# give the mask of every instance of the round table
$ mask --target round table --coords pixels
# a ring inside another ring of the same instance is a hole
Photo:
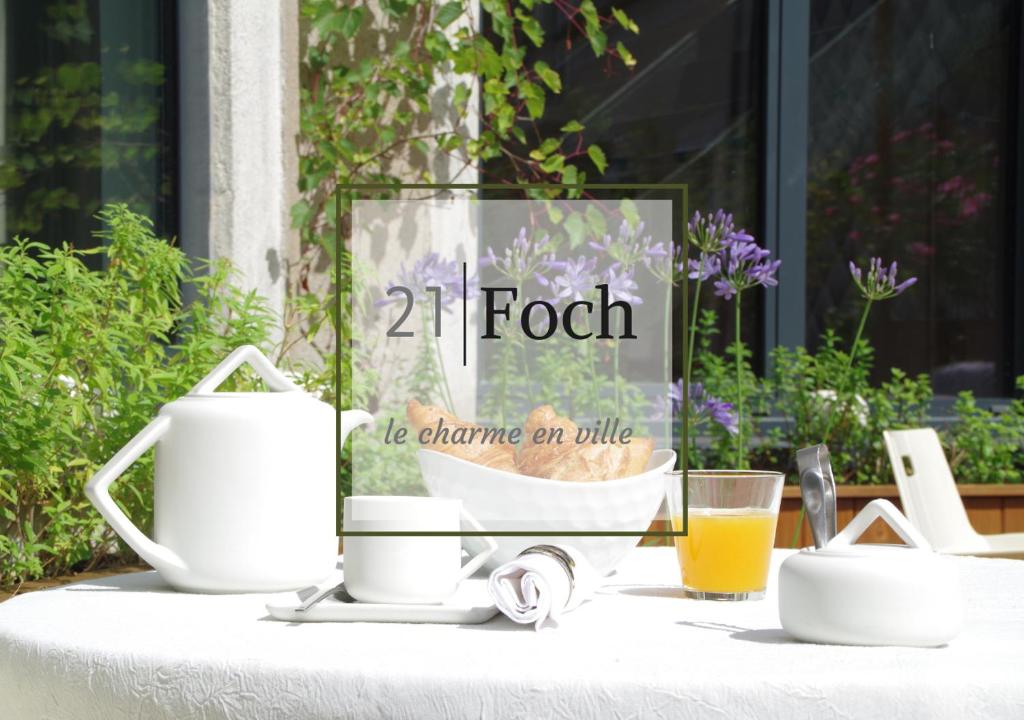
[[[0,715],[7,720],[47,718],[432,718],[436,717],[753,718],[1023,718],[1024,705],[1024,561],[954,557],[969,599],[966,630],[947,647],[933,649],[820,646],[794,642],[779,626],[775,577],[785,551],[776,551],[766,601],[721,604],[682,599],[674,586],[679,574],[670,548],[637,549],[594,599],[564,618],[559,628],[538,632],[500,616],[480,626],[384,624],[292,624],[269,619],[264,603],[281,595],[210,596],[174,593],[153,572],[124,575],[20,596],[0,605]]]

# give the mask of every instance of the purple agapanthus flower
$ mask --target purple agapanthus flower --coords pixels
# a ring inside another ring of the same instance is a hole
[[[595,273],[597,262],[596,258],[586,258],[581,255],[578,259],[561,261],[553,259],[546,260],[545,266],[553,270],[560,270],[561,273],[550,280],[538,272],[534,275],[538,283],[552,291],[551,303],[556,303],[570,298],[574,301],[581,301],[585,294],[594,290],[596,282]]]
[[[706,253],[702,252],[699,260],[691,258],[689,261],[689,278],[696,280],[698,279],[703,282],[707,281],[718,274],[721,269],[721,257],[717,254],[710,255]]]
[[[492,247],[488,247],[480,262],[481,266],[489,266],[494,268],[502,274],[520,284],[526,279],[537,274],[551,258],[549,250],[550,236],[546,234],[538,240],[533,240],[528,237],[526,228],[524,225],[513,239],[511,246],[506,248],[502,254],[495,253]]]
[[[731,434],[736,434],[738,430],[738,419],[731,403],[725,402],[707,393],[702,383],[692,382],[689,386],[688,396],[690,411],[690,422],[692,426],[697,426],[707,421],[715,422]],[[682,409],[683,383],[681,378],[670,384],[668,396],[673,414],[678,415]]]
[[[632,305],[644,304],[642,298],[635,294],[638,286],[634,279],[632,270],[623,270],[614,263],[607,271],[603,280],[608,286],[609,298],[611,302],[622,300]]]
[[[728,300],[744,290],[759,285],[767,287],[775,287],[778,283],[776,276],[782,260],[770,260],[770,251],[757,245],[751,236],[744,233],[731,237],[720,254],[721,267],[719,279],[714,282],[715,294]]]
[[[852,260],[849,264],[850,271],[855,283],[863,296],[870,301],[884,300],[898,296],[917,282],[917,277],[910,277],[901,282],[897,283],[897,262],[893,261],[887,268],[879,257],[874,257],[870,259],[866,277],[862,271]]]
[[[644,235],[645,224],[642,220],[634,228],[624,219],[618,229],[618,236],[614,240],[611,234],[606,234],[599,240],[588,241],[588,246],[608,257],[616,268],[623,267],[627,270],[632,270],[637,264],[642,264],[656,274],[669,271],[662,267],[673,252],[671,243],[655,242],[650,234]]]
[[[455,260],[447,261],[432,251],[417,261],[410,270],[402,263],[397,278],[388,283],[388,287],[405,286],[413,293],[414,300],[420,301],[428,298],[428,287],[441,287],[440,300],[442,307],[446,308],[463,297],[463,279],[462,264]],[[476,276],[467,278],[466,293],[467,298],[476,298],[479,294],[479,282]],[[374,302],[379,307],[403,300],[400,295],[394,294]]]
[[[688,224],[691,244],[701,252],[710,256],[720,252],[731,240],[745,240],[752,241],[753,237],[748,234],[742,229],[736,229],[732,214],[725,213],[721,208],[714,213],[702,215],[699,210],[695,212]]]

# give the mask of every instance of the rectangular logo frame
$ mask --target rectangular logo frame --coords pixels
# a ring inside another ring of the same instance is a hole
[[[345,532],[342,526],[344,495],[341,483],[343,444],[339,433],[342,408],[342,347],[338,344],[335,354],[335,414],[336,422],[335,479],[336,485],[335,530],[340,537],[355,536],[427,537],[446,536],[473,537],[650,537],[669,538],[688,536],[688,454],[686,450],[689,446],[689,378],[684,371],[682,386],[680,446],[677,459],[679,469],[671,474],[680,479],[683,502],[683,526],[681,532],[671,529],[664,531],[653,531],[648,528],[624,531],[545,531],[533,530],[488,532],[484,531],[357,531]],[[343,199],[364,192],[377,192],[413,190],[438,191],[471,190],[475,191],[578,190],[614,191],[621,190],[677,192],[681,203],[680,221],[684,264],[689,255],[688,208],[688,184],[662,183],[516,183],[345,183],[339,185],[335,193],[335,270],[338,281],[334,301],[335,318],[342,318],[342,297],[347,290],[340,282],[348,269],[344,258],[341,225]],[[682,276],[682,314],[685,328],[682,334],[683,368],[687,367],[686,359],[691,351],[689,347],[689,286],[688,273],[684,269]],[[351,390],[346,395],[347,405],[352,406]]]

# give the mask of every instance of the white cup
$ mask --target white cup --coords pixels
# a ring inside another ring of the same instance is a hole
[[[476,531],[484,531],[462,506],[462,500],[429,497],[376,496],[351,496],[344,499],[344,579],[346,590],[355,600],[376,603],[417,604],[440,603],[452,595],[460,582],[474,573],[498,548],[492,537],[482,537],[486,548],[463,564],[462,538],[457,535],[437,536],[363,536],[349,534],[355,532],[461,532],[463,524]]]

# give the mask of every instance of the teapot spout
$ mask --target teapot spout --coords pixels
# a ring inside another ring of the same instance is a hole
[[[374,419],[371,414],[363,410],[354,410],[341,411],[339,418],[338,425],[339,443],[343,444],[352,430],[361,425],[372,423]]]

